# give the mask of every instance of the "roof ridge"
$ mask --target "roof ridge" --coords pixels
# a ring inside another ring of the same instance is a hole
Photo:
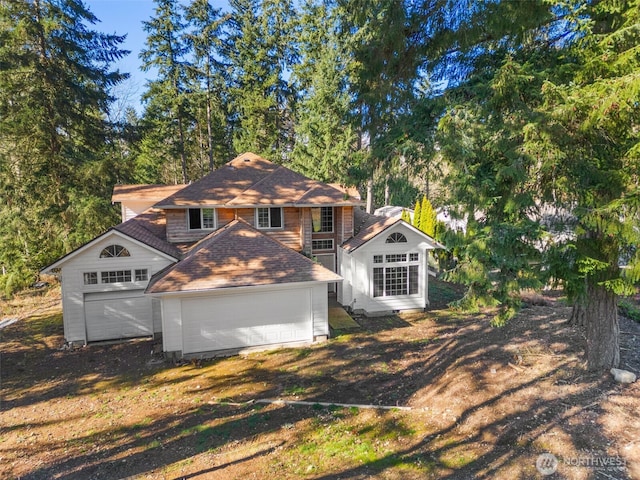
[[[256,182],[252,184],[242,191],[232,199],[225,203],[225,205],[229,205],[238,198],[240,197],[248,191],[255,188],[255,187],[274,175],[276,172],[282,168],[287,168],[280,165],[276,164],[272,162],[269,162],[273,164],[278,168],[276,168]],[[268,161],[270,160],[262,159]]]

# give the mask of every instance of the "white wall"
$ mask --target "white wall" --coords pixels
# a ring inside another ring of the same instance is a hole
[[[100,284],[100,271],[147,269],[149,278],[157,272],[172,263],[168,258],[156,251],[141,245],[115,232],[111,231],[94,244],[79,252],[61,265],[61,272],[63,307],[63,319],[65,340],[69,342],[86,342],[86,336],[84,310],[84,293],[113,292],[125,290],[138,290],[146,288],[148,281],[140,282]],[[107,246],[113,244],[123,245],[130,252],[130,257],[110,258],[100,258],[100,252]],[[98,285],[84,285],[84,272],[98,272]],[[154,317],[154,325],[160,325],[160,319]]]
[[[339,253],[340,263],[340,273],[344,279],[339,297],[340,303],[357,311],[363,311],[368,314],[372,314],[398,310],[422,309],[428,305],[428,276],[426,267],[427,252],[431,248],[423,236],[405,225],[398,223],[350,253],[343,251]],[[372,285],[373,255],[380,255],[416,252],[420,254],[420,288],[418,294],[393,297],[373,297]],[[385,243],[388,236],[395,231],[401,232],[407,239],[407,243]]]

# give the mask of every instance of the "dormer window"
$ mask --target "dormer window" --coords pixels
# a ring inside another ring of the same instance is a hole
[[[106,247],[102,250],[100,254],[100,258],[126,257],[130,257],[129,251],[124,247],[120,245],[114,244],[115,245],[110,245]]]
[[[216,227],[215,216],[215,212],[213,208],[190,208],[188,211],[188,222],[190,230],[214,230]]]
[[[404,234],[397,232],[393,232],[395,233],[392,233],[387,237],[386,242],[387,244],[392,243],[407,243],[407,239]]]
[[[262,229],[270,229],[283,228],[282,208],[278,207],[261,207],[256,209],[256,224],[257,228]]]

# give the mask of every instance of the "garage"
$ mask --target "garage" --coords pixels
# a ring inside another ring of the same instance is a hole
[[[110,292],[86,293],[84,297],[86,332],[88,342],[130,338],[145,336],[151,336],[153,332],[152,299],[144,295],[143,290],[135,290],[124,292]]]
[[[242,294],[220,294],[215,296],[190,298],[181,300],[183,350],[183,354],[222,350],[305,341],[311,341],[313,337],[313,326],[311,302],[312,296],[311,288],[292,289],[258,292],[247,290]]]

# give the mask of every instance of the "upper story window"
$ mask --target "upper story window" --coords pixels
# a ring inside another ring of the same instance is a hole
[[[212,230],[216,228],[215,215],[215,210],[212,208],[190,208],[188,211],[188,228],[191,230]]]
[[[311,208],[313,231],[315,233],[332,233],[334,230],[334,222],[333,207],[315,207]]]
[[[129,251],[124,247],[120,245],[114,244],[115,245],[110,245],[106,247],[102,250],[100,254],[100,258],[126,257],[130,257]]]
[[[283,228],[283,220],[282,216],[283,214],[281,207],[260,207],[256,209],[256,225],[258,229]]]
[[[386,240],[386,243],[407,243],[407,238],[403,234],[398,232],[394,232],[389,235]]]

